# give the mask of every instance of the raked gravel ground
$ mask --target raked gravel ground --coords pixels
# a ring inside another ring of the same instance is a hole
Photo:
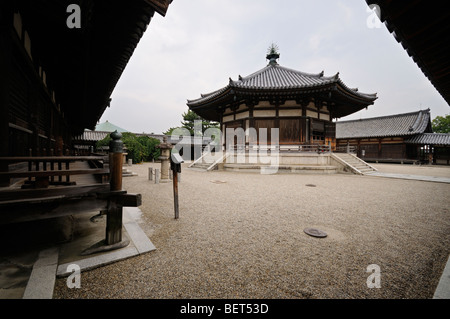
[[[156,184],[148,180],[148,166],[161,167],[157,163],[133,165],[130,169],[139,176],[124,179],[124,189],[131,193],[141,193],[143,197],[142,214],[139,224],[156,247],[155,251],[82,273],[80,289],[67,289],[66,279],[57,279],[53,298],[147,298],[151,299],[202,298],[251,298],[432,298],[450,251],[450,184],[393,179],[345,174],[319,175],[267,175],[218,171],[207,173],[183,168],[179,190],[180,219],[174,220],[172,184]],[[380,171],[420,175],[450,176],[450,168],[403,165],[379,165]],[[367,288],[367,267],[373,264],[380,266],[381,288]],[[321,239],[308,236],[302,231],[309,226],[326,232],[329,236]]]

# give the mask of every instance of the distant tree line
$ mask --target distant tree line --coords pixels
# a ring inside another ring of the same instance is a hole
[[[133,163],[138,163],[150,161],[154,159],[158,159],[160,155],[160,149],[156,147],[160,144],[160,140],[158,139],[147,136],[139,136],[139,137],[132,133],[124,132],[122,135],[122,140],[124,144],[125,150],[128,154],[127,157],[133,160]],[[106,146],[108,146],[111,140],[111,138],[108,134],[104,139],[97,142],[95,147],[100,148]]]

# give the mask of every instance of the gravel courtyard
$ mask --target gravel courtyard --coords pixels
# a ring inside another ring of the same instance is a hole
[[[67,289],[66,279],[57,279],[53,298],[147,298],[151,299],[206,298],[432,298],[450,252],[450,184],[343,174],[321,175],[288,174],[268,175],[215,171],[209,173],[196,171],[183,167],[179,189],[180,219],[174,220],[172,184],[156,184],[148,179],[148,167],[161,167],[156,163],[132,165],[131,170],[139,176],[124,178],[124,189],[131,193],[141,193],[143,198],[142,213],[139,224],[156,247],[155,251],[82,273],[80,289]],[[450,167],[375,164],[381,172],[450,177]],[[367,288],[367,266],[377,264],[381,272],[381,288]],[[318,228],[329,235],[325,238],[315,238],[303,233],[306,227]]]

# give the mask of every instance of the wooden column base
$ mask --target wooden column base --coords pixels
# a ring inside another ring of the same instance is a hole
[[[118,243],[122,241],[122,205],[118,204],[114,199],[110,201],[109,209],[107,213],[106,232],[105,245],[113,245]]]
[[[140,194],[127,194],[126,191],[115,191],[105,195],[105,196],[109,196],[108,210],[107,211],[105,245],[113,245],[122,242],[122,228],[123,224],[122,220],[123,212],[123,206],[137,207],[141,205],[142,201],[142,198]]]

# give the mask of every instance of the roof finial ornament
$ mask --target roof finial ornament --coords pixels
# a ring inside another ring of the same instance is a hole
[[[277,45],[273,43],[272,43],[267,52],[266,59],[270,60],[269,61],[269,65],[276,65],[278,64],[276,60],[280,57],[280,55],[278,51],[279,49]]]

